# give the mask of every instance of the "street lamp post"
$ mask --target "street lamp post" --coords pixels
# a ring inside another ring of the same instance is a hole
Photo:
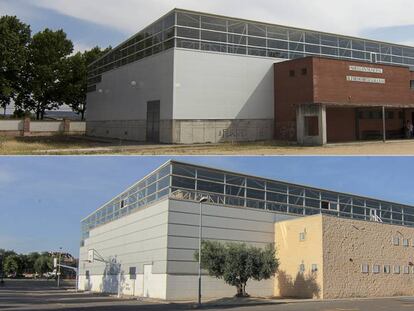
[[[199,243],[198,270],[198,305],[201,306],[201,253],[202,235],[202,203],[206,202],[209,199],[206,197],[202,197],[199,201]]]

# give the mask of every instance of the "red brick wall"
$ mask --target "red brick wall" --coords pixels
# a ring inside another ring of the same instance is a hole
[[[345,108],[327,108],[326,114],[327,122],[327,138],[328,142],[341,142],[356,141],[356,113],[355,109]]]
[[[313,73],[312,58],[302,58],[292,62],[288,61],[275,64],[274,68],[275,98],[275,138],[283,140],[296,140],[296,104],[305,103],[313,104]],[[290,71],[294,70],[296,76],[290,77]],[[302,74],[302,69],[306,68],[307,72],[306,76]]]
[[[410,89],[410,81],[412,74],[407,67],[391,66],[360,62],[355,62],[329,59],[325,58],[314,58],[314,73],[315,83],[314,98],[316,103],[333,103],[349,105],[376,105],[381,106],[396,105],[414,105],[414,93]],[[347,81],[346,76],[351,76],[375,78],[382,78],[386,80],[385,84],[368,83]],[[384,69],[382,74],[353,71],[348,70],[350,65],[378,68]]]

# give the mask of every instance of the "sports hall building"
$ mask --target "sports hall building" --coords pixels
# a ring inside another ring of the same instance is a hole
[[[197,143],[233,141],[282,140],[297,141],[303,144],[324,144],[328,142],[404,138],[404,123],[413,121],[414,109],[414,48],[395,44],[215,15],[178,9],[170,12],[90,65],[89,69],[87,105],[87,134],[91,136],[108,137],[129,140],[168,143]]]
[[[253,296],[270,296],[316,298],[323,299],[345,297],[374,297],[404,295],[414,295],[414,207],[360,196],[321,189],[180,162],[169,161],[143,178],[94,212],[82,220],[82,238],[80,250],[80,261],[79,289],[172,300],[193,300],[197,299],[198,277],[198,263],[194,259],[194,252],[198,249],[200,218],[200,207],[202,211],[202,240],[245,243],[263,248],[270,243],[275,244],[280,264],[279,270],[272,279],[260,282],[250,281],[246,290]],[[203,272],[202,283],[202,296],[207,299],[234,296],[235,289]],[[198,202],[204,196],[208,200],[203,203]],[[89,261],[91,252],[96,260]]]

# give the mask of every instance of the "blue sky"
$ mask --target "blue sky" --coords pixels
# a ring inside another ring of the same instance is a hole
[[[0,248],[10,248],[20,252],[55,250],[61,247],[77,256],[80,236],[80,220],[145,175],[169,159],[168,157],[0,157],[0,195],[1,199],[0,212]],[[414,167],[412,158],[372,157],[175,157],[175,159],[231,170],[329,189],[384,199],[414,205]]]
[[[75,44],[76,50],[83,50],[97,45],[103,47],[110,45],[115,46],[147,25],[175,7],[183,8],[239,17],[343,34],[358,36],[410,45],[414,45],[414,24],[412,16],[414,9],[414,0],[393,0],[391,6],[389,0],[354,0],[342,1],[320,0],[297,0],[293,1],[285,0],[207,0],[201,1],[195,0],[72,0],[0,0],[0,14],[16,15],[27,23],[31,24],[34,33],[47,27],[54,29],[63,28]]]

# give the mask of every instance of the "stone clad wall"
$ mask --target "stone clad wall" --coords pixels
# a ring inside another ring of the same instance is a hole
[[[323,216],[323,236],[324,288],[323,297],[326,299],[348,297],[379,297],[409,295],[414,295],[414,268],[408,264],[413,261],[414,251],[414,228],[410,228],[385,224]],[[361,273],[361,264],[369,264],[369,273]],[[380,274],[373,273],[373,265],[380,265]],[[390,265],[391,270],[389,274],[384,273],[384,265]],[[399,237],[399,246],[393,245],[393,237]],[[396,274],[393,270],[395,265],[400,265],[400,273]],[[409,239],[409,247],[403,247],[403,239]],[[404,266],[409,267],[409,274],[404,273]]]

